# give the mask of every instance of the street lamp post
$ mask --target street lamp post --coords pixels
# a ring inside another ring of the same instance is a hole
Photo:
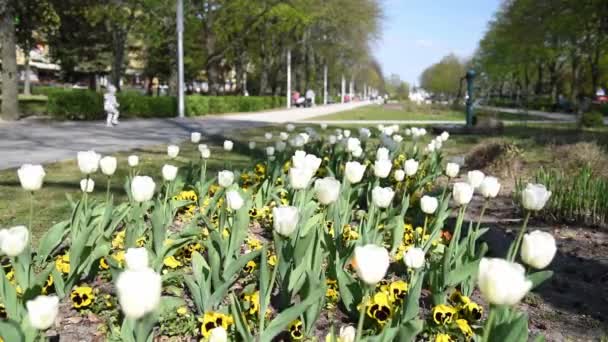
[[[286,93],[287,91],[286,97],[287,103],[286,101],[286,106],[288,109],[291,108],[291,49],[288,49],[286,58],[287,60],[287,78]]]
[[[185,106],[184,101],[184,65],[183,58],[184,54],[183,47],[183,33],[184,29],[183,16],[183,0],[177,0],[177,19],[176,17],[177,25],[177,37],[178,71],[178,115],[181,119],[185,116],[184,111]]]
[[[466,125],[469,129],[473,126],[474,118],[473,103],[473,99],[474,79],[476,75],[475,70],[471,69],[467,71],[465,78],[467,82],[467,94],[468,96],[466,100]]]

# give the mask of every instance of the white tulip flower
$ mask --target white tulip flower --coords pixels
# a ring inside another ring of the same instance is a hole
[[[41,189],[45,175],[46,175],[42,165],[38,165],[24,164],[19,168],[17,172],[19,180],[21,185],[24,190],[32,192]]]
[[[325,123],[321,123],[320,125],[321,129],[325,130],[326,128],[327,130],[328,125]]]
[[[307,154],[304,161],[305,163],[305,168],[306,168],[312,171],[312,173],[316,173],[320,166],[322,162],[322,159],[315,156],[316,155],[311,154]]]
[[[390,187],[381,188],[383,187],[376,186],[372,191],[372,200],[373,204],[380,208],[385,208],[389,207],[392,201],[395,193]]]
[[[202,152],[204,150],[209,149],[208,145],[206,144],[198,144],[198,146],[197,147],[199,152]]]
[[[468,183],[458,182],[453,185],[453,198],[456,203],[460,206],[466,205],[471,201],[473,194],[474,190],[472,186]]]
[[[405,135],[407,136],[411,136],[412,134],[412,130],[410,128],[406,128],[405,131]]]
[[[57,317],[59,310],[59,298],[56,296],[50,296],[40,295],[34,299],[26,302],[27,316],[29,323],[32,327],[38,330],[45,330],[51,327],[54,323]]]
[[[127,162],[130,167],[134,167],[138,166],[139,162],[139,157],[136,155],[130,155],[128,158]]]
[[[147,314],[155,311],[160,303],[162,287],[162,281],[161,276],[148,267],[143,269],[134,271],[132,270],[126,270],[119,274],[116,284],[119,302],[122,310],[126,317],[133,319],[139,319]]]
[[[149,257],[148,252],[145,248],[141,247],[139,248],[128,248],[124,255],[126,267],[128,270],[135,271],[140,271],[149,268]]]
[[[154,194],[155,188],[155,184],[152,178],[148,176],[135,176],[131,183],[131,193],[134,200],[139,203],[151,200]]]
[[[421,209],[425,214],[431,215],[434,214],[438,207],[438,202],[437,198],[425,195],[420,199],[420,203]]]
[[[292,163],[293,167],[298,168],[305,168],[305,162],[306,152],[302,150],[296,150],[293,155],[292,158]]]
[[[286,132],[280,132],[279,136],[280,140],[285,141],[287,141],[289,138],[289,134]]]
[[[85,179],[83,179],[80,181],[80,185],[81,191],[85,193],[89,193],[93,192],[95,184],[94,180],[89,178]]]
[[[440,136],[439,136],[443,142],[447,141],[449,138],[450,134],[446,131],[445,131],[443,132],[442,132]]]
[[[289,132],[291,132],[295,130],[295,126],[292,124],[290,123],[286,125],[286,130]]]
[[[243,198],[240,195],[238,191],[233,190],[226,192],[226,197],[227,203],[229,208],[235,211],[240,209],[243,206],[244,202]]]
[[[507,261],[507,260],[495,258],[484,258],[480,261],[478,276],[478,285],[481,292],[482,296],[488,303],[496,305],[513,305],[518,303],[530,289],[532,285],[531,281],[527,280],[524,267],[520,264]]]
[[[270,146],[266,147],[266,152],[267,156],[273,156],[275,153],[275,148],[273,146]]]
[[[325,178],[316,180],[314,185],[314,189],[316,197],[321,204],[326,205],[330,204],[334,202],[338,199],[340,192],[340,182],[332,177],[327,177]]]
[[[290,184],[293,189],[299,190],[307,188],[314,174],[310,169],[302,168],[298,168],[292,167],[289,171],[288,177],[289,177]]]
[[[401,169],[397,169],[396,171],[395,169],[394,176],[395,180],[399,182],[403,181],[405,178],[406,171],[405,173],[405,171]]]
[[[522,191],[522,202],[525,209],[533,211],[538,211],[542,210],[551,196],[552,192],[547,190],[545,186],[541,184],[527,184],[526,188]]]
[[[277,141],[275,145],[276,151],[281,152],[285,150],[286,148],[286,143],[282,141]]]
[[[409,159],[405,161],[404,165],[404,169],[407,176],[410,177],[414,176],[417,173],[419,165],[419,162],[413,159]]]
[[[553,236],[549,233],[537,230],[524,235],[521,248],[521,259],[527,264],[537,269],[542,269],[548,266],[555,256],[557,249],[556,242]]]
[[[273,226],[275,231],[279,234],[285,237],[289,236],[296,230],[299,218],[298,208],[291,206],[280,206],[273,208],[272,214],[273,212]]]
[[[356,158],[357,158],[361,157],[363,153],[363,149],[359,146],[358,148],[351,152],[352,156]]]
[[[29,240],[29,232],[26,226],[16,226],[15,227],[0,230],[0,251],[6,255],[10,257],[15,257],[19,255],[24,251],[28,244]]]
[[[256,148],[256,142],[254,141],[250,141],[248,144],[249,149],[253,150],[254,149]]]
[[[356,161],[350,161],[352,162],[347,162],[345,165],[345,176],[348,181],[352,184],[355,184],[360,182],[361,181],[364,174],[367,166],[363,165]]]
[[[472,170],[474,171],[469,171],[467,174],[467,182],[475,189],[479,188],[485,177],[484,173],[478,170]]]
[[[162,169],[162,175],[164,180],[169,182],[175,180],[178,171],[178,167],[172,165],[166,164],[165,164]]]
[[[82,151],[77,153],[77,160],[80,171],[84,174],[87,175],[94,173],[98,170],[100,160],[102,156],[91,150],[86,152]]]
[[[269,132],[266,132],[264,135],[265,139],[267,140],[271,140],[273,136],[273,134]]]
[[[117,159],[111,156],[107,156],[100,159],[100,168],[103,174],[107,176],[113,176],[117,168]]]
[[[384,147],[379,147],[376,154],[376,159],[379,160],[389,160],[389,151],[388,149]]]
[[[501,186],[501,184],[499,183],[497,178],[493,177],[485,177],[482,182],[479,188],[479,192],[481,193],[483,197],[488,198],[495,198],[498,194],[500,190]]]
[[[369,245],[355,247],[354,254],[354,267],[360,279],[368,285],[374,286],[385,277],[389,266],[390,260],[388,251],[384,248],[373,244],[367,244]]]
[[[223,147],[225,151],[232,151],[234,144],[233,142],[229,140],[225,140],[223,144]]]
[[[360,128],[359,131],[359,136],[360,140],[364,141],[370,138],[371,136],[371,131],[367,128]]]
[[[454,178],[458,176],[460,170],[460,166],[458,164],[454,163],[447,163],[445,171],[446,175],[450,178]]]
[[[403,137],[400,135],[396,134],[392,136],[393,141],[397,143],[401,143],[403,141]]]
[[[352,153],[354,151],[361,148],[361,141],[357,138],[348,138],[347,141],[347,151]]]
[[[414,269],[418,269],[424,266],[425,262],[425,252],[421,248],[415,247],[410,247],[404,254],[403,258],[405,263],[407,267]]]
[[[179,146],[175,145],[168,145],[167,148],[167,154],[169,158],[173,159],[177,157],[179,153],[180,149]]]
[[[192,132],[191,135],[191,142],[197,144],[200,142],[201,138],[201,133],[199,132]]]
[[[349,138],[351,135],[351,131],[347,129],[343,130],[343,133],[344,137]]]
[[[345,326],[342,326],[339,331],[339,342],[354,342],[356,337],[356,330],[353,326],[349,325]]]
[[[218,326],[218,327],[212,329],[210,332],[208,340],[210,342],[227,342],[228,340],[227,332],[226,331],[222,326]]]
[[[329,144],[334,145],[337,143],[337,137],[334,135],[330,135],[328,138]]]
[[[374,164],[374,173],[376,177],[383,178],[387,178],[390,173],[392,167],[392,163],[391,161],[386,159],[381,159],[383,160],[376,160]]]
[[[200,151],[201,155],[202,158],[204,159],[208,159],[210,157],[210,153],[211,153],[209,149],[204,149]]]
[[[234,173],[231,171],[225,170],[218,172],[218,182],[220,186],[225,188],[228,187],[233,184],[234,180]]]

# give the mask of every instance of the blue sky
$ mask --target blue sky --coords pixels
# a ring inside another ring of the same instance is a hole
[[[400,75],[401,79],[410,83],[418,83],[419,76],[426,67],[438,61],[444,56],[452,52],[461,57],[468,57],[473,54],[487,27],[487,23],[499,6],[502,0],[383,0],[385,16],[382,39],[374,45],[375,54],[383,67],[383,73],[387,76],[393,73]]]

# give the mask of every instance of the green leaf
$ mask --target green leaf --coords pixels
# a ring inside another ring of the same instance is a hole
[[[446,279],[446,286],[450,287],[458,285],[470,277],[471,277],[478,271],[480,259],[472,262],[468,263],[454,269],[454,270],[450,271]]]
[[[412,284],[408,292],[407,298],[402,307],[403,313],[400,322],[407,322],[417,317],[419,313],[419,303],[424,276],[424,272],[414,272],[416,278],[414,284]]]
[[[531,290],[537,287],[543,283],[546,280],[552,277],[554,273],[554,272],[549,270],[545,270],[545,271],[536,272],[529,275],[528,275],[527,279],[531,281],[532,285]]]
[[[25,341],[25,337],[19,326],[15,321],[9,320],[0,321],[0,337],[2,337],[4,341],[11,342],[21,342]]]
[[[240,306],[240,304],[236,296],[232,295],[231,306],[231,312],[234,319],[235,324],[237,332],[241,335],[242,339],[247,342],[254,341],[253,337],[249,330],[249,325],[244,319],[244,315]]]
[[[398,340],[401,341],[415,341],[417,336],[423,329],[424,325],[422,320],[417,319],[415,320],[411,320],[404,324],[399,327]]]
[[[48,257],[61,243],[64,239],[65,234],[67,233],[67,229],[69,225],[69,221],[64,221],[54,225],[41,237],[40,242],[38,246],[36,260],[40,263],[44,262]]]

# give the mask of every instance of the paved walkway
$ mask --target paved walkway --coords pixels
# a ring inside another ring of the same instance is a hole
[[[352,109],[369,104],[368,102],[355,102],[357,103],[339,104],[309,108],[297,108],[271,111],[253,114],[234,114],[197,118],[128,120],[113,128],[105,128],[105,122],[44,122],[29,120],[0,124],[0,170],[17,167],[25,163],[47,163],[75,158],[77,151],[93,149],[101,153],[108,153],[129,150],[157,144],[175,143],[188,139],[191,131],[199,131],[206,135],[230,134],[231,131],[265,125],[269,123],[282,123],[295,121]]]
[[[540,117],[544,117],[553,120],[564,122],[576,122],[576,116],[573,114],[554,112],[547,112],[535,110],[517,109],[511,108],[507,108],[488,106],[478,106],[478,108],[487,110],[500,112],[518,115],[532,115]]]

